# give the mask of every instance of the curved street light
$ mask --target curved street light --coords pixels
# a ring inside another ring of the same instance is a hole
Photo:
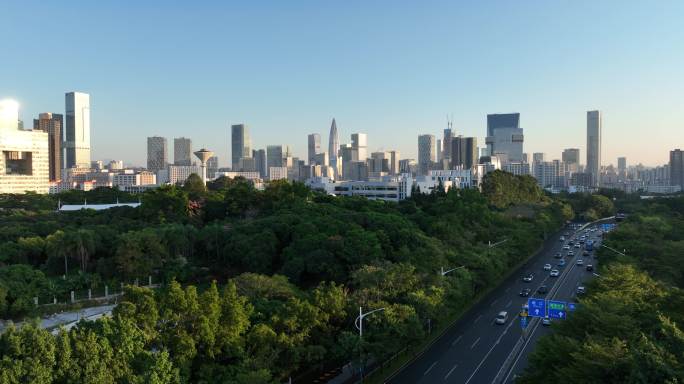
[[[363,329],[363,319],[367,316],[371,314],[376,312],[385,310],[385,307],[377,309],[364,313],[362,311],[362,307],[359,307],[359,316],[356,318],[354,323],[356,327],[359,331],[359,336],[362,337]]]
[[[445,271],[444,268],[445,267],[441,267],[440,275],[443,276],[444,276],[449,273],[459,269],[465,268],[465,266],[462,266],[458,267],[451,269]]]

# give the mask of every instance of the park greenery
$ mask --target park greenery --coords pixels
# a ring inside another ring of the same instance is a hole
[[[530,365],[518,382],[523,383],[551,382],[558,383],[681,383],[684,379],[684,276],[684,196],[635,202],[632,198],[626,205],[630,207],[628,218],[605,237],[605,244],[620,253],[603,248],[597,253],[601,263],[600,275],[589,287],[589,294],[580,301],[579,308],[568,320],[556,325],[554,333],[541,339],[530,359]]]
[[[65,299],[70,291],[126,282],[125,294],[111,316],[52,334],[28,319],[20,327],[9,325],[0,336],[0,383],[273,383],[310,375],[351,362],[381,361],[405,347],[418,345],[430,328],[452,319],[537,250],[547,236],[573,217],[570,200],[548,197],[531,179],[498,171],[486,175],[482,191],[437,188],[432,194],[416,195],[399,203],[335,197],[316,192],[299,183],[273,182],[260,192],[244,179],[220,178],[204,187],[195,174],[182,186],[164,186],[135,197],[114,189],[100,189],[88,192],[72,191],[54,196],[29,194],[0,196],[0,316],[17,319],[36,314],[33,297]],[[100,211],[56,212],[57,203],[107,203],[139,200],[143,203],[139,208],[121,207]],[[365,319],[363,340],[353,325],[360,306],[365,310],[386,308]],[[134,285],[133,280],[145,281],[150,274],[161,286],[158,290]],[[444,276],[437,271],[464,266]],[[507,240],[493,249],[487,244]]]

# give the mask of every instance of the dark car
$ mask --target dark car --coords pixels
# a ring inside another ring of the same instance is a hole
[[[528,297],[530,295],[531,291],[531,289],[529,288],[524,288],[520,291],[519,295],[522,297]]]
[[[562,253],[559,252],[555,254],[555,258],[558,259],[562,258],[562,256],[563,258]]]
[[[548,287],[545,285],[541,285],[537,290],[538,293],[540,294],[544,294],[548,293]]]
[[[585,250],[585,252],[584,250],[582,254],[585,258],[586,257],[590,256],[590,253],[589,252]]]
[[[594,268],[592,264],[588,264],[586,267],[586,271],[589,271],[590,272],[594,270]]]

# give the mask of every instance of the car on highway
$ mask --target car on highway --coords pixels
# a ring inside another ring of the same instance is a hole
[[[556,253],[554,257],[557,259],[559,259],[563,257],[561,252],[557,252],[559,253]]]
[[[585,251],[587,250],[583,251],[582,255],[585,257],[591,256],[590,255],[589,251]]]
[[[551,264],[548,263],[544,265],[543,269],[546,271],[548,271],[552,269],[552,268]]]
[[[508,315],[506,311],[502,311],[498,313],[495,319],[495,323],[498,324],[505,324],[508,318]]]
[[[548,287],[546,285],[542,285],[538,287],[537,292],[537,293],[541,294],[545,294],[548,293]]]
[[[554,269],[550,271],[550,276],[553,277],[558,277],[560,273],[558,269]]]
[[[570,246],[568,245],[564,245],[563,248],[563,250],[569,250],[570,248]]]
[[[584,263],[582,259],[578,259],[576,262],[576,263],[578,266],[582,266]]]
[[[560,236],[560,237],[559,241],[562,242],[566,241],[565,240],[565,237],[564,236]]]
[[[530,295],[531,291],[531,289],[529,288],[524,288],[520,291],[519,296],[524,297],[528,297]]]
[[[592,264],[588,264],[586,267],[586,271],[591,272],[595,269],[594,268]]]
[[[581,248],[581,244],[579,243],[578,243],[574,245],[574,248]]]
[[[523,281],[526,282],[532,282],[534,277],[534,274],[530,272],[523,277]]]
[[[565,266],[566,262],[565,263],[565,259],[560,259],[558,263],[558,266],[562,266],[561,267]]]
[[[547,316],[545,316],[542,320],[542,325],[546,326],[550,326],[551,324],[551,319]]]
[[[572,257],[574,256],[574,252],[573,251],[569,251],[567,254],[568,257]]]
[[[582,295],[586,293],[586,290],[584,286],[578,286],[576,289],[576,294],[578,295]]]

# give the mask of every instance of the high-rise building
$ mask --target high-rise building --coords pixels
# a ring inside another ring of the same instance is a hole
[[[541,152],[536,152],[538,153],[533,153],[533,163],[541,163],[547,161],[546,158],[546,154]]]
[[[356,133],[351,135],[352,147],[356,156],[352,161],[364,161],[368,158],[367,145],[367,134],[363,133]]]
[[[450,161],[452,156],[452,137],[453,139],[452,123],[448,121],[448,128],[444,129],[443,142],[443,158],[444,158]]]
[[[576,148],[567,148],[562,153],[562,162],[565,164],[566,172],[569,173],[568,177],[569,179],[570,175],[576,173],[580,171],[580,150]]]
[[[89,94],[78,92],[70,92],[65,94],[66,117],[65,128],[65,140],[64,145],[66,162],[65,167],[68,168],[76,167],[81,168],[86,168],[90,166],[91,157],[90,136],[91,132],[90,119],[90,99]]]
[[[432,166],[436,159],[436,149],[435,151],[436,143],[435,136],[427,134],[425,135],[418,135],[418,171],[420,175],[427,175]]]
[[[386,152],[372,152],[370,160],[369,172],[376,173],[389,173],[390,169],[389,158],[389,154]]]
[[[602,125],[602,116],[600,110],[587,111],[587,149],[586,172],[592,174],[592,186],[596,187],[600,186],[601,147]]]
[[[168,164],[167,139],[164,137],[155,136],[147,138],[147,169],[153,172],[156,172],[166,168]]]
[[[670,185],[675,186],[680,186],[684,191],[684,152],[679,149],[675,149],[670,152],[670,160],[669,164],[670,172]]]
[[[619,157],[617,158],[618,170],[618,174],[621,181],[625,181],[627,174],[627,161],[626,157]]]
[[[471,169],[478,164],[478,159],[477,138],[473,137],[468,137],[458,136],[452,138],[451,143],[452,143],[451,154],[451,166],[454,170],[459,167],[463,169]]]
[[[443,158],[443,144],[441,139],[437,139],[436,142],[436,158],[437,162],[441,162]]]
[[[19,105],[15,101],[7,100],[0,100],[0,193],[24,193],[29,190],[38,193],[48,193],[50,188],[49,179],[48,133],[39,130],[29,131],[19,129]]]
[[[316,155],[321,152],[320,143],[321,138],[319,133],[308,134],[308,164],[313,165],[316,161]]]
[[[335,177],[337,178],[340,171],[340,164],[338,164],[339,152],[340,143],[335,119],[333,118],[331,125],[329,137],[329,146],[328,150],[329,154],[329,162],[331,167],[333,168]]]
[[[34,119],[34,123],[33,130],[39,130],[48,133],[48,147],[49,169],[49,177],[50,181],[61,180],[61,170],[63,166],[62,157],[62,137],[63,115],[50,113],[39,113],[39,119]]]
[[[523,130],[519,125],[520,113],[513,113],[509,114],[491,114],[487,116],[487,135],[486,142],[490,156],[496,156],[501,159],[503,164],[510,162],[523,162],[523,152],[524,134]]]
[[[268,175],[267,170],[267,163],[266,150],[262,149],[257,150],[252,150],[252,156],[254,157],[256,170],[258,172],[261,179],[265,179]]]
[[[390,171],[389,169],[389,171],[391,175],[396,175],[400,173],[400,164],[399,166],[400,158],[400,152],[396,150],[392,150],[388,152],[389,156]]]
[[[191,139],[183,137],[178,138],[174,138],[174,165],[183,165],[188,166],[192,165],[192,143]]]
[[[283,145],[268,145],[266,151],[266,169],[270,171],[271,168],[274,167],[276,168],[284,166],[283,161]]]
[[[251,156],[251,142],[248,125],[243,124],[231,125],[231,166],[235,171],[239,164],[240,158]]]
[[[207,176],[210,180],[215,178],[219,168],[219,160],[217,156],[212,156],[208,159],[207,164]]]
[[[511,113],[507,114],[487,114],[487,136],[494,136],[494,130],[501,128],[520,128],[519,122],[520,118],[520,113]]]

